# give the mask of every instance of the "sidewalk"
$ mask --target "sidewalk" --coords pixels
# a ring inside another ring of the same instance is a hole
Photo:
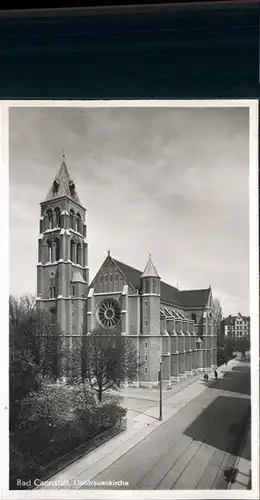
[[[251,463],[250,459],[251,451],[251,422],[250,422],[244,439],[241,448],[239,455],[235,463],[234,468],[236,470],[235,481],[232,483],[230,483],[229,489],[238,490],[244,490],[251,489]]]
[[[177,412],[188,404],[216,380],[212,378],[205,384],[203,380],[203,371],[197,375],[184,380],[172,387],[172,389],[163,391],[163,421],[158,420],[159,411],[158,407],[159,391],[152,389],[144,389],[130,388],[119,391],[124,398],[124,401],[129,400],[130,402],[137,399],[142,404],[146,403],[146,407],[141,411],[142,406],[132,409],[128,405],[127,422],[127,430],[110,440],[91,452],[82,457],[51,478],[51,482],[55,482],[56,486],[55,489],[66,489],[71,487],[77,490],[76,478],[85,471],[84,480],[89,481],[150,434],[158,427],[170,418]],[[218,369],[219,378],[223,377],[225,372],[231,371],[233,366],[239,362],[232,360],[227,365]],[[54,488],[51,484],[49,485],[37,487],[37,489],[43,489]]]
[[[119,392],[123,399],[123,403],[128,409],[127,414],[128,428],[132,427],[135,422],[141,422],[144,424],[152,424],[158,421],[159,409],[159,393],[158,389],[150,389],[126,388]],[[208,387],[210,387],[215,381],[215,375],[208,373],[209,379],[206,383],[203,378],[205,373],[201,372],[196,375],[184,379],[177,383],[170,389],[162,391],[163,401],[163,421],[167,420],[178,411],[195,398]],[[218,379],[223,378],[226,372],[231,371],[234,365],[238,363],[237,359],[232,359],[229,363],[218,368]]]

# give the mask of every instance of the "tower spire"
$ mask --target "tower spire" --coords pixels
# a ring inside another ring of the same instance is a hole
[[[49,201],[53,199],[58,198],[65,196],[71,199],[80,205],[81,205],[78,195],[75,188],[75,184],[72,179],[69,173],[65,160],[65,152],[66,151],[62,150],[62,162],[59,170],[49,190],[45,201]]]
[[[141,278],[147,277],[151,277],[160,278],[160,277],[153,263],[151,258],[151,254],[149,254],[149,258],[145,268],[141,276]]]

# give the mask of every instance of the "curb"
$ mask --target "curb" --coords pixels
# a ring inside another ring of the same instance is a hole
[[[245,431],[242,439],[241,442],[238,453],[235,459],[233,466],[230,480],[228,484],[228,490],[233,489],[235,484],[236,484],[236,477],[238,472],[239,474],[239,470],[238,466],[241,456],[242,451],[245,445],[246,440],[247,438],[251,423],[251,411],[250,406],[248,410],[246,425],[245,426]],[[251,481],[251,476],[248,483],[249,485]],[[244,489],[248,489],[248,486],[244,488]],[[233,482],[232,478],[234,478]]]

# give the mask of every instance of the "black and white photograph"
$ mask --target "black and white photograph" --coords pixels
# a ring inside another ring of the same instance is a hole
[[[9,493],[19,490],[19,498],[51,498],[61,498],[69,489],[70,498],[113,498],[128,498],[127,493],[144,499],[147,492],[151,498],[192,498],[193,492],[207,499],[216,490],[226,498],[248,498],[257,472],[253,457],[257,444],[252,438],[256,419],[252,381],[257,373],[259,358],[259,330],[257,326],[257,292],[253,297],[251,236],[255,229],[257,188],[252,179],[257,179],[251,119],[256,103],[229,101],[151,101],[123,102],[33,103],[29,102],[8,107],[9,228]]]

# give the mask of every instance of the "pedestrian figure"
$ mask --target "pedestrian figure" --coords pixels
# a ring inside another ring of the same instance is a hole
[[[208,381],[208,374],[205,374],[204,377],[204,381]]]
[[[217,381],[218,377],[218,373],[217,370],[214,371],[215,378]]]

